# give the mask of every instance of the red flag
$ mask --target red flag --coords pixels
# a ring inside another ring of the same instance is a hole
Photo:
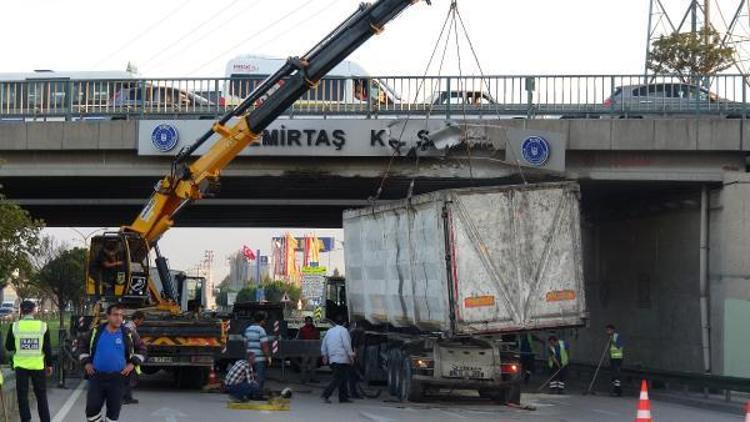
[[[256,256],[252,249],[247,246],[243,246],[242,251],[243,255],[249,260],[251,260],[251,261],[256,259]]]

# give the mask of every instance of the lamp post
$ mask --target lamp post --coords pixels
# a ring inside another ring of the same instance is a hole
[[[91,237],[97,233],[102,231],[106,231],[110,229],[106,227],[101,227],[91,231],[87,233],[85,233],[73,227],[69,227],[69,229],[79,235],[84,245],[84,247],[88,247],[88,242]]]
[[[58,338],[57,387],[62,389],[66,389],[65,382],[64,365],[65,357],[64,350],[65,338],[66,336],[63,322],[62,320],[58,330]],[[86,233],[83,232],[73,227],[68,227],[81,238],[84,248],[88,248],[89,244],[89,239],[96,234],[103,231],[109,230],[109,228],[103,227],[98,228]],[[64,312],[64,304],[58,304],[61,313]]]

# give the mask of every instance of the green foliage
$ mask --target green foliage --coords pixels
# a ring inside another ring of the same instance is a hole
[[[731,46],[723,45],[721,36],[713,29],[706,29],[696,33],[676,33],[666,36],[662,36],[654,42],[648,58],[648,68],[656,73],[673,74],[684,76],[691,75],[711,75],[726,69],[734,64],[735,49]]]
[[[265,293],[265,299],[272,303],[279,303],[283,297],[285,291],[289,296],[291,303],[296,303],[301,295],[301,290],[298,286],[279,280],[271,282],[263,285]]]
[[[28,212],[16,204],[8,200],[0,194],[0,284],[4,287],[9,278],[13,282],[22,281],[25,275],[31,274],[31,264],[29,258],[37,253],[40,241],[40,233],[44,222],[32,218]],[[10,278],[18,269],[18,276]]]
[[[237,302],[252,302],[256,301],[256,292],[259,287],[263,289],[265,296],[265,300],[272,303],[280,303],[284,293],[289,294],[290,302],[295,304],[301,296],[301,288],[297,286],[281,280],[272,281],[267,280],[259,286],[254,284],[249,284],[240,291],[237,296]]]
[[[87,252],[84,248],[65,249],[64,247],[52,247],[50,258],[33,277],[34,283],[54,301],[59,310],[61,317],[67,305],[72,304],[78,307],[81,303],[84,295],[85,264]]]
[[[239,291],[237,295],[236,302],[252,302],[256,300],[256,285],[248,285]]]

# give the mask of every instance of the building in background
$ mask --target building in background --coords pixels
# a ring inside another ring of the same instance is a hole
[[[269,264],[268,256],[256,256],[254,260],[249,260],[242,250],[239,250],[228,258],[229,270],[227,286],[230,290],[238,291],[250,283],[257,283],[258,265],[260,265],[260,272],[261,278],[269,273]]]

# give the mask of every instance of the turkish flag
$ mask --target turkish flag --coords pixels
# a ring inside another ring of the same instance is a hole
[[[242,251],[243,255],[249,260],[251,260],[251,261],[256,259],[256,256],[252,249],[247,246],[243,246]]]

